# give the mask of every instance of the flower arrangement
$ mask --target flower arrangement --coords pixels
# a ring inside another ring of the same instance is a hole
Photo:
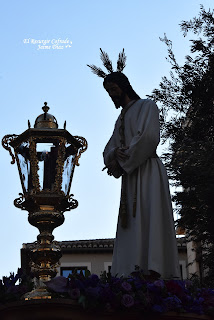
[[[84,275],[75,273],[66,278],[61,276],[53,279],[47,283],[48,289],[58,295],[75,300],[86,309],[101,309],[108,312],[116,311],[120,309],[141,310],[147,313],[153,312],[158,313],[164,313],[170,311],[214,315],[214,289],[206,288],[198,288],[193,281],[188,280],[184,281],[178,280],[147,280],[140,269],[131,274],[128,278],[120,277],[114,277],[104,272],[100,278],[96,275],[88,272]]]
[[[9,277],[4,276],[2,280],[0,280],[0,305],[5,303],[8,302],[20,300],[23,295],[33,289],[33,285],[32,276],[28,276],[24,273],[22,269],[18,269],[16,276],[14,273],[10,273]]]
[[[137,270],[128,277],[114,277],[105,272],[100,277],[87,271],[85,275],[76,273],[70,274],[68,278],[62,276],[56,277],[46,283],[48,289],[52,294],[52,298],[63,298],[70,299],[87,310],[95,310],[107,312],[112,312],[120,310],[127,310],[142,311],[145,313],[163,313],[171,311],[212,315],[214,315],[214,289],[206,288],[200,288],[193,283],[195,282],[188,280],[184,281],[178,280],[164,280],[160,279],[152,280],[147,280],[142,271]],[[4,277],[0,284],[0,302],[3,303],[20,299],[27,292],[31,291],[33,287],[32,280],[29,276],[24,275],[21,269],[19,269],[17,275],[12,274],[8,277]],[[16,284],[17,280],[20,283]]]

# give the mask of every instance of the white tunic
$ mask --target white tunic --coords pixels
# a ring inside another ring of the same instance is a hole
[[[126,113],[124,122],[125,126],[125,139],[126,145],[130,148],[125,152],[130,156],[127,160],[118,162],[127,174],[126,189],[127,198],[128,224],[127,228],[122,228],[119,216],[118,221],[116,238],[114,248],[111,274],[120,276],[122,275],[127,276],[134,271],[136,265],[143,269],[145,274],[149,274],[150,269],[160,274],[162,278],[180,277],[177,248],[169,189],[166,171],[162,163],[158,157],[153,157],[160,139],[159,136],[159,114],[157,106],[153,101],[146,99],[140,99],[131,106]],[[115,158],[114,149],[120,146],[120,139],[119,128],[121,124],[120,115],[116,122],[113,134],[106,146],[104,152],[104,161],[106,165]],[[136,217],[132,215],[133,201],[135,193],[137,195],[136,212]]]

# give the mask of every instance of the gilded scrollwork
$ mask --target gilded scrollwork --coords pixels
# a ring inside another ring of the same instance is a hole
[[[15,199],[14,201],[14,205],[18,208],[24,210],[26,210],[26,208],[24,204],[25,200],[25,198],[23,194],[21,193],[19,193],[19,195],[20,197]]]
[[[15,162],[15,158],[14,154],[13,154],[10,146],[10,142],[11,142],[19,136],[15,134],[11,134],[13,135],[5,135],[2,139],[2,146],[8,151],[12,158],[11,164],[14,164]]]
[[[60,138],[60,137],[58,138],[59,144],[58,151],[58,155],[56,163],[57,163],[56,170],[55,182],[54,187],[54,191],[56,192],[60,192],[62,187],[62,179],[63,167],[65,155],[65,145],[66,141],[65,138]]]
[[[68,211],[69,211],[78,207],[78,201],[75,199],[73,199],[73,194],[71,194],[68,198],[67,196],[67,200],[66,204],[63,209],[63,212]]]
[[[36,193],[48,193],[52,194],[56,193],[63,194],[61,190],[62,182],[62,176],[63,168],[65,153],[65,142],[66,142],[65,138],[59,137],[61,136],[56,136],[55,135],[54,140],[58,145],[58,151],[56,165],[56,173],[54,186],[52,190],[47,189],[43,190],[42,191],[42,186],[40,186],[39,179],[38,170],[39,172],[39,167],[36,148],[36,144],[45,140],[47,138],[44,136],[40,136],[38,137],[32,137],[30,140],[30,147],[29,149],[30,153],[30,157],[32,169],[32,174],[33,182],[32,180],[33,185],[36,190]]]
[[[36,146],[36,139],[35,137],[31,137],[30,139],[30,143],[29,150],[31,164],[32,176],[32,183],[36,191],[36,192],[40,192],[39,179],[38,171],[39,169],[38,161],[37,157]]]
[[[32,261],[30,261],[31,272],[32,272],[36,275],[37,275],[39,279],[47,278],[44,280],[51,280],[49,279],[48,278],[48,274],[51,278],[55,276],[56,276],[57,272],[57,268],[60,266],[59,262],[58,262],[54,264],[44,264],[46,263],[39,264]]]
[[[43,244],[39,242],[35,242],[33,248],[31,248],[31,254],[30,252],[31,260],[30,264],[31,266],[31,270],[39,276],[45,277],[49,275],[51,275],[51,277],[55,276],[57,272],[56,268],[58,268],[60,264],[59,265],[59,260],[62,255],[61,252],[60,246],[53,242],[49,244],[46,242]]]
[[[35,211],[38,207],[38,206],[35,199],[32,197],[25,196],[24,194],[20,193],[19,194],[20,197],[15,199],[14,202],[15,207],[16,207],[22,210],[27,210],[28,212]]]
[[[79,165],[79,160],[81,156],[81,154],[87,150],[88,144],[86,139],[80,136],[74,136],[74,137],[77,141],[81,143],[82,146],[79,148],[77,153],[74,159],[74,165],[80,166]]]
[[[72,198],[73,196],[73,194],[71,194],[68,199],[68,202],[69,206],[67,210],[69,210],[74,209],[78,207],[78,201],[77,200]]]
[[[64,223],[64,217],[62,213],[60,212],[55,212],[57,211],[52,212],[47,210],[48,211],[39,210],[41,211],[38,211],[30,213],[30,220],[38,221],[46,218],[44,217],[47,217],[50,222],[52,218],[52,224],[56,223],[56,225],[58,225],[58,221],[61,221],[61,219]]]

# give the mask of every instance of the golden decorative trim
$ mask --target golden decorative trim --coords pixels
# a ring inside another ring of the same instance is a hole
[[[60,144],[58,146],[58,151],[56,165],[56,172],[54,185],[53,190],[47,189],[43,190],[42,186],[40,186],[38,173],[39,169],[38,160],[36,156],[37,155],[36,148],[36,143],[41,142],[39,141],[44,140],[48,138],[45,136],[40,136],[38,137],[32,137],[30,140],[30,152],[32,167],[32,175],[34,179],[33,181],[33,185],[36,190],[36,193],[48,193],[52,194],[57,193],[63,194],[65,193],[61,190],[62,186],[62,178],[63,168],[65,153],[65,147],[66,139],[62,137],[58,136],[54,137],[51,142],[55,141]]]
[[[77,141],[81,143],[82,147],[79,148],[77,153],[74,159],[74,165],[80,166],[79,165],[79,160],[81,156],[81,154],[87,150],[88,144],[86,139],[80,136],[74,136],[74,137]]]
[[[38,172],[39,168],[37,156],[36,147],[36,142],[37,138],[33,137],[31,137],[29,141],[30,143],[29,149],[30,159],[32,175],[32,181],[33,187],[34,187],[36,192],[40,192],[40,188],[39,177]]]
[[[19,208],[23,210],[24,210],[26,209],[24,205],[23,204],[25,200],[24,195],[21,193],[19,193],[19,195],[20,197],[15,199],[14,202],[15,207]]]
[[[74,209],[78,207],[78,202],[77,200],[72,198],[73,194],[71,194],[68,198],[68,207],[64,210],[67,211],[71,211],[69,210]]]
[[[55,178],[54,191],[56,192],[60,192],[62,188],[62,177],[64,164],[65,152],[65,147],[66,139],[64,138],[59,138],[58,141],[59,141],[58,154],[56,164],[56,173]]]
[[[40,210],[44,211],[48,210],[46,211],[54,211],[55,207],[54,209],[54,206],[46,205],[42,205],[38,208],[40,208]]]
[[[9,153],[12,158],[11,164],[14,164],[15,162],[15,157],[11,150],[10,143],[11,142],[17,138],[19,136],[15,134],[11,134],[13,135],[5,135],[2,139],[2,145],[8,152],[9,150]]]

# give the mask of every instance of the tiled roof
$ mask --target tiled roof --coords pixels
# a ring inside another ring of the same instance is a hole
[[[109,238],[107,239],[100,239],[82,240],[78,240],[64,241],[58,242],[62,252],[66,253],[75,252],[111,252],[113,251],[114,243],[115,238]],[[185,237],[181,237],[183,238],[177,238],[178,251],[179,250],[186,250],[186,241]],[[23,244],[23,249],[31,249],[34,247],[34,243],[26,243],[28,244]]]
[[[89,252],[100,251],[109,251],[109,252],[113,251],[114,243],[114,238],[109,238],[111,239],[97,239],[85,240],[65,241],[59,242],[60,247],[62,251],[62,252],[69,251],[75,252],[79,251],[83,252],[85,251]]]

